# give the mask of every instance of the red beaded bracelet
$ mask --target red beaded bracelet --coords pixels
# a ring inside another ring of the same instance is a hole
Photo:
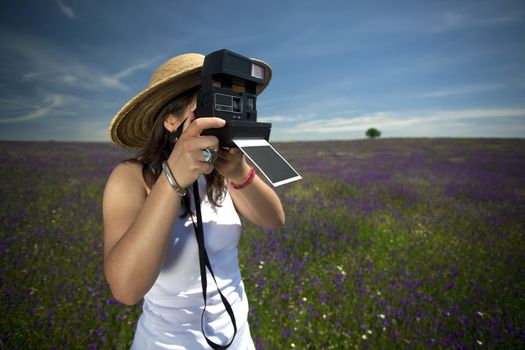
[[[244,188],[251,184],[255,176],[255,170],[251,165],[249,173],[245,179],[241,182],[239,184],[231,183],[234,189],[239,190]]]

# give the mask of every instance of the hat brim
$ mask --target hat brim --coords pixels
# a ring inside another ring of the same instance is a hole
[[[202,65],[188,69],[174,76],[171,76],[150,86],[142,91],[127,102],[116,114],[110,123],[109,132],[110,139],[117,145],[128,149],[132,151],[139,151],[147,144],[157,115],[161,108],[168,102],[180,94],[201,84],[201,77]],[[265,66],[265,83],[257,86],[257,94],[260,94],[270,82],[272,75],[271,67],[266,63],[256,59],[251,60]]]

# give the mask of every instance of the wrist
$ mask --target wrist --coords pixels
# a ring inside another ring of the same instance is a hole
[[[180,186],[176,179],[174,177],[169,166],[166,161],[162,163],[162,170],[166,178],[171,186],[180,197],[184,197],[186,194],[186,189]]]
[[[251,168],[246,162],[242,162],[242,164],[239,170],[232,174],[228,177],[231,183],[239,183],[243,181],[249,174]]]
[[[232,187],[237,190],[240,190],[250,185],[252,182],[255,176],[255,169],[251,166],[250,165],[248,173],[246,175],[242,180],[237,182],[232,180],[231,183]]]

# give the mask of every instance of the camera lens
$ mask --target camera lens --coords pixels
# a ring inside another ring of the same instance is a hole
[[[242,100],[240,98],[236,97],[234,97],[233,100],[233,112],[240,113],[242,112]]]

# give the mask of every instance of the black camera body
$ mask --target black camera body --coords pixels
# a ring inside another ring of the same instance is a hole
[[[195,112],[196,117],[218,117],[226,120],[226,125],[219,129],[210,129],[203,131],[202,135],[213,135],[218,137],[220,147],[236,147],[232,139],[262,139],[269,140],[271,128],[271,123],[257,123],[256,94],[257,86],[265,83],[265,67],[257,62],[233,52],[224,49],[208,54],[205,58],[202,73],[201,87],[197,96],[197,106]]]

